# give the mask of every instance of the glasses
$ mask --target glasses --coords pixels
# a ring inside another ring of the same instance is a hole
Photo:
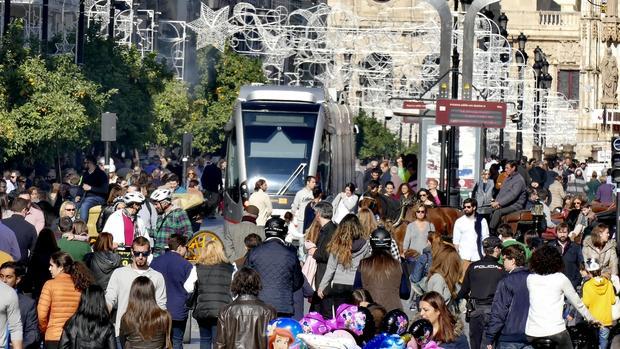
[[[134,257],[148,257],[150,255],[150,251],[133,251],[132,253]]]
[[[427,212],[423,210],[419,210],[421,211],[416,211],[416,213],[419,213],[424,214]]]
[[[420,197],[425,197],[428,195],[426,194],[419,194]]]
[[[67,211],[72,212],[77,210],[74,208],[66,208],[65,211]]]

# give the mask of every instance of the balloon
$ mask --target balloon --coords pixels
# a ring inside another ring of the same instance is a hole
[[[406,332],[409,321],[408,317],[403,311],[398,309],[395,309],[388,312],[384,317],[382,321],[382,326],[381,330],[391,334],[396,334],[401,335]]]
[[[428,320],[424,319],[419,319],[413,323],[410,327],[408,332],[412,335],[413,338],[416,342],[421,348],[430,341],[431,337],[433,333],[433,326]]]
[[[381,333],[376,336],[367,343],[364,347],[364,349],[405,349],[405,342],[398,335],[394,334],[385,333]]]
[[[361,335],[365,326],[366,322],[366,316],[363,312],[359,311],[357,306],[348,304],[341,304],[338,308],[336,312],[336,318],[328,321],[328,325],[332,330],[341,329],[346,329],[351,331],[357,335]]]
[[[333,337],[327,337],[330,335],[300,334],[299,338],[303,344],[304,344],[310,349],[361,349],[355,342],[355,341],[347,338]]]
[[[322,335],[328,332],[329,328],[327,327],[326,322],[322,315],[317,312],[310,312],[303,317],[299,322],[302,327],[304,333],[309,334],[307,333]]]
[[[289,318],[277,318],[269,322],[267,329],[267,335],[269,338],[269,342],[272,342],[276,336],[285,337],[291,338],[292,342],[289,342],[289,348],[299,348],[302,342],[298,339],[298,335],[303,333],[303,329],[299,322],[293,319]]]

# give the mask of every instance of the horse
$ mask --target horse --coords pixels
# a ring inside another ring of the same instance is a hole
[[[446,238],[451,238],[454,226],[454,223],[463,213],[458,209],[450,207],[433,207],[431,208],[427,208],[427,218],[434,226],[436,231]],[[407,225],[416,220],[414,207],[417,205],[409,205],[404,207],[403,217],[397,221],[392,228],[392,235],[397,243],[400,250],[402,251],[402,246],[406,232]]]

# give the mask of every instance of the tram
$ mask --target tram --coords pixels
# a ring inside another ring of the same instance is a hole
[[[227,170],[225,176],[224,207],[224,219],[233,223],[241,221],[244,205],[253,191],[256,180],[265,179],[268,185],[267,192],[272,202],[274,215],[282,216],[291,206],[296,192],[303,188],[306,176],[316,176],[320,186],[327,193],[343,190],[345,184],[354,178],[355,154],[353,117],[347,105],[328,101],[324,90],[320,88],[252,85],[241,88],[232,116],[225,128],[227,135]]]

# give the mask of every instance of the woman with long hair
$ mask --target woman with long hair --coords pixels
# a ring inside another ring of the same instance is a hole
[[[418,191],[418,192],[416,196],[417,201],[425,206],[425,207],[430,208],[436,207],[435,203],[432,199],[433,197],[431,193],[428,189],[422,188]]]
[[[125,349],[141,348],[142,349],[171,349],[172,347],[170,335],[171,331],[172,321],[169,313],[158,306],[155,297],[155,288],[151,280],[145,276],[139,276],[133,282],[130,291],[127,309],[121,319],[119,340]]]
[[[562,256],[556,247],[546,245],[535,250],[530,260],[530,269],[531,273],[527,278],[527,286],[529,293],[529,300],[530,304],[526,323],[525,332],[530,342],[541,337],[549,338],[555,343],[557,348],[568,349],[573,349],[571,338],[567,330],[563,313],[566,298],[587,321],[593,321],[594,319],[573,287],[570,281],[563,272],[564,266]]]
[[[255,206],[259,209],[259,214],[256,220],[257,226],[264,227],[266,222],[271,216],[273,209],[271,201],[267,193],[268,185],[265,179],[258,179],[255,184],[254,188],[254,192],[250,195],[249,200],[249,204]]]
[[[340,223],[340,222],[344,216],[351,213],[355,213],[357,206],[358,201],[358,197],[355,193],[356,186],[352,183],[347,183],[345,186],[344,191],[338,194],[332,203],[334,210],[334,215],[333,219],[336,224]]]
[[[464,325],[457,317],[450,312],[443,298],[439,293],[431,291],[422,296],[419,306],[420,310],[420,316],[430,322],[433,328],[431,339],[437,343],[441,348],[448,349],[470,349],[466,335],[464,333]]]
[[[422,254],[423,250],[427,245],[428,233],[435,230],[434,224],[430,222],[427,217],[427,207],[421,203],[419,203],[413,207],[417,219],[407,225],[405,236],[403,240],[403,254],[409,257],[413,257]]]
[[[50,269],[49,271],[50,264],[49,262],[52,255],[60,250],[57,244],[57,241],[53,231],[45,227],[39,234],[35,243],[25,278],[21,285],[23,292],[31,292],[34,299],[38,299],[44,284],[47,280],[51,279]]]
[[[199,250],[196,268],[198,278],[196,282],[196,287],[195,291],[196,303],[193,312],[193,316],[198,322],[200,334],[200,349],[210,349],[216,338],[217,321],[220,309],[232,301],[232,297],[230,289],[234,267],[226,258],[222,243],[218,240],[211,240],[206,243],[204,247]]]
[[[38,318],[39,322],[39,328],[45,335],[45,344],[47,349],[54,349],[58,348],[58,344],[66,321],[77,311],[80,300],[81,292],[90,286],[92,282],[92,277],[88,269],[81,262],[74,262],[70,255],[64,252],[55,252],[49,260],[49,270],[53,279],[47,281],[43,287],[37,307]]]
[[[364,207],[359,209],[358,213],[358,217],[363,229],[363,235],[362,235],[364,239],[369,239],[371,234],[378,226],[378,224],[374,214],[369,208]]]
[[[429,271],[426,292],[434,291],[440,294],[443,298],[446,304],[451,303],[455,298],[459,289],[459,281],[462,276],[462,262],[457,250],[454,246],[447,244],[440,244],[433,250],[432,263]]]
[[[582,251],[584,260],[592,259],[596,259],[601,267],[601,274],[610,280],[612,275],[618,275],[618,259],[616,249],[616,243],[615,239],[610,239],[609,227],[607,225],[600,223],[593,228],[591,234],[584,239]]]
[[[327,246],[329,257],[326,271],[321,280],[317,294],[324,300],[321,303],[321,313],[330,313],[332,304],[335,309],[341,304],[345,303],[350,300],[356,272],[360,262],[364,258],[370,255],[370,246],[367,240],[363,239],[363,229],[357,216],[349,214],[344,217]]]
[[[402,304],[399,298],[408,299],[410,293],[408,277],[404,271],[401,264],[398,260],[394,259],[390,252],[391,244],[392,239],[388,231],[381,227],[374,230],[369,241],[373,251],[369,257],[362,259],[356,273],[355,278],[354,289],[363,288],[369,291],[373,298],[388,311],[395,309],[402,309]]]
[[[415,194],[410,188],[407,183],[402,183],[399,187],[397,192],[397,196],[402,204],[410,202],[414,200]]]
[[[114,328],[110,320],[110,316],[107,307],[104,290],[99,285],[91,285],[82,292],[77,312],[68,320],[64,326],[59,345],[59,349],[116,349],[116,340]]]
[[[93,246],[93,252],[88,254],[83,258],[86,265],[91,271],[93,275],[95,283],[105,289],[106,289],[112,273],[115,269],[121,267],[121,258],[115,251],[112,234],[103,232],[97,238]]]

